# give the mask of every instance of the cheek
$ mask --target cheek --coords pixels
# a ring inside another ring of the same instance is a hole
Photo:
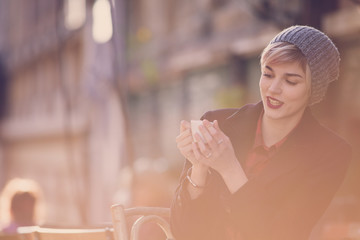
[[[265,90],[266,88],[266,81],[264,79],[260,78],[259,84],[259,88],[261,92]]]
[[[259,85],[259,89],[261,97],[263,96],[263,93],[264,89],[262,80],[260,78]]]
[[[288,95],[287,93],[288,98],[294,100],[292,101],[303,102],[307,102],[309,99],[309,93],[308,88],[301,88],[297,89],[289,89],[289,91],[287,91]]]
[[[271,85],[271,81],[269,79],[265,79],[261,78],[260,77],[259,86],[261,97],[265,97],[267,92]]]

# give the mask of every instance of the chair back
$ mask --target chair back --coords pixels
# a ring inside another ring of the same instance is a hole
[[[46,228],[35,226],[31,227],[22,227],[18,228],[19,236],[21,240],[114,240],[114,236],[112,228],[105,228],[83,229],[78,229],[56,228]]]
[[[174,240],[168,220],[170,216],[170,208],[152,207],[144,207],[124,208],[122,205],[118,204],[111,207],[112,217],[114,232],[115,240],[139,240],[141,226],[145,223],[150,222],[156,223],[164,232],[168,240]],[[129,227],[129,218],[136,216],[137,220]],[[130,234],[128,233],[128,229],[131,229]]]

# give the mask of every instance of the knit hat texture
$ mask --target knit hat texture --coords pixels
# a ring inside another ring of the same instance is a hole
[[[270,43],[283,42],[291,43],[299,48],[306,58],[311,72],[311,95],[309,105],[312,105],[321,101],[324,97],[330,82],[337,80],[339,73],[339,68],[340,56],[336,47],[329,37],[322,32],[312,27],[296,25],[285,29],[272,39]]]

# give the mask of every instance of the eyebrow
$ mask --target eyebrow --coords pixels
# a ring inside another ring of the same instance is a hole
[[[298,74],[292,73],[288,73],[284,74],[290,77],[296,77],[303,78],[303,76]],[[264,67],[273,72],[275,71],[269,66],[267,65]]]

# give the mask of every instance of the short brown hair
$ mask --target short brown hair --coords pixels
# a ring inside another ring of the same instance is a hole
[[[267,63],[271,63],[275,64],[277,63],[294,62],[298,62],[304,71],[305,72],[306,72],[307,60],[306,58],[299,48],[292,44],[285,42],[278,42],[270,44],[263,50],[263,51],[261,55],[260,63],[262,67]]]

